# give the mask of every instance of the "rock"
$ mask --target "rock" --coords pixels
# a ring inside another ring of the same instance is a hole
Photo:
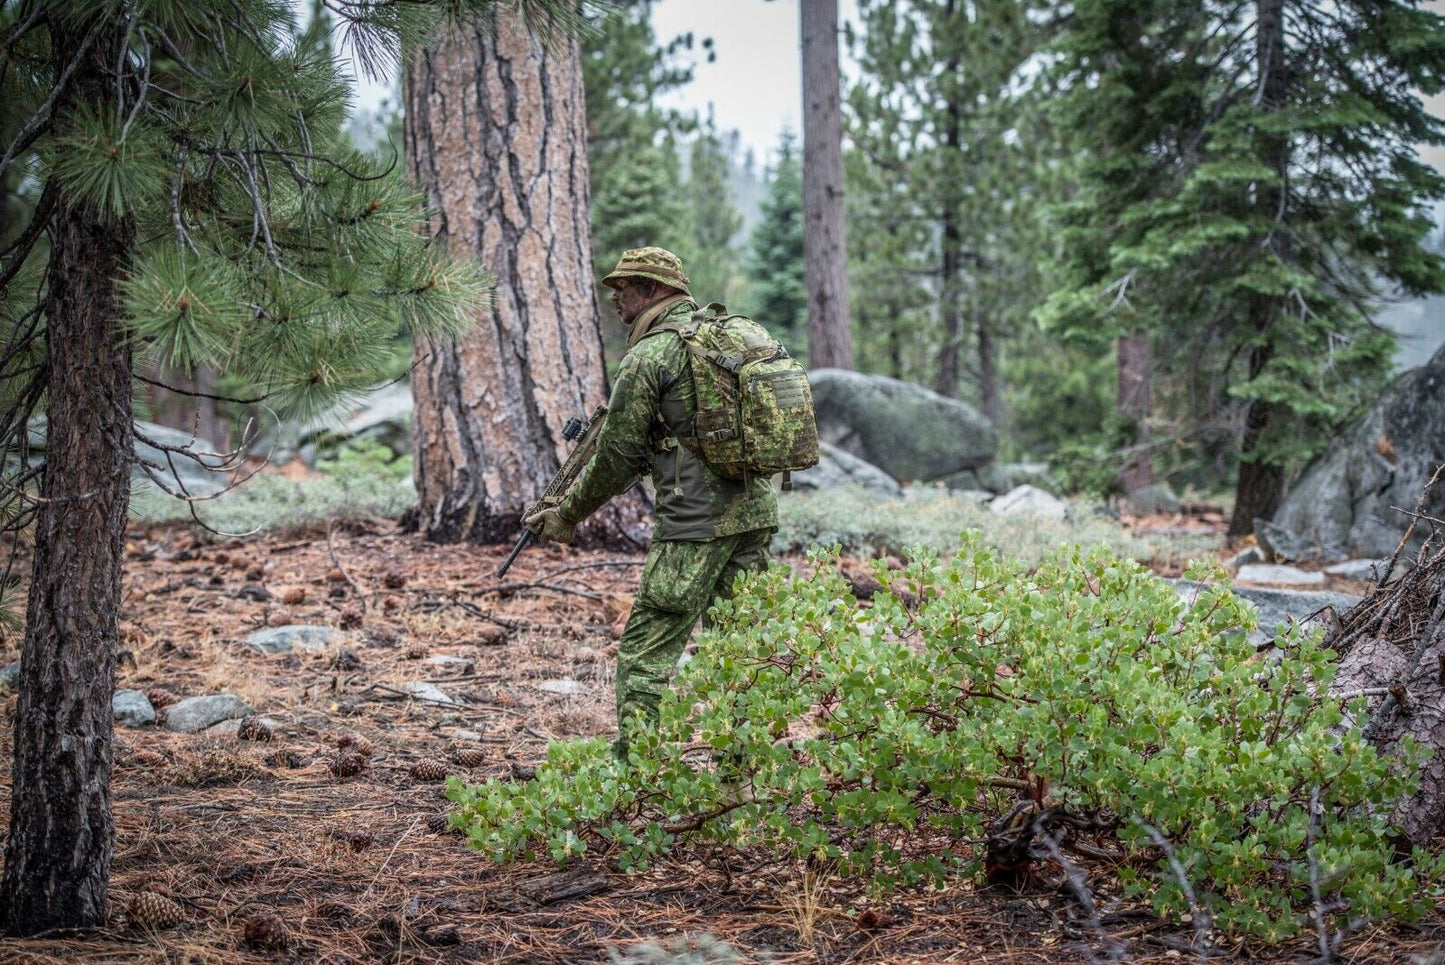
[[[1033,486],[1025,485],[1016,488],[995,499],[989,504],[989,508],[998,515],[1007,516],[1026,515],[1050,520],[1063,521],[1067,512],[1067,504],[1056,497]]]
[[[1388,559],[1352,559],[1326,567],[1324,572],[1330,575],[1353,581],[1375,581],[1379,579],[1380,571],[1389,563]]]
[[[1276,637],[1276,627],[1292,618],[1308,627],[1319,624],[1326,609],[1332,609],[1338,617],[1359,601],[1360,597],[1342,593],[1315,591],[1296,591],[1235,586],[1232,592],[1253,605],[1258,613],[1258,628],[1249,635],[1256,646]],[[1186,603],[1192,602],[1195,596],[1206,585],[1193,581],[1179,579],[1169,581]]]
[[[282,464],[297,456],[308,466],[314,467],[318,461],[350,441],[372,440],[386,446],[397,456],[410,454],[412,450],[412,416],[414,405],[411,390],[404,382],[379,387],[344,407],[324,413],[305,423],[287,422],[263,434],[251,448],[258,454],[270,454],[272,463]]]
[[[547,693],[563,695],[575,695],[584,693],[588,691],[587,686],[576,680],[570,679],[545,680],[537,685],[538,689]]]
[[[167,710],[165,727],[169,730],[184,733],[197,733],[225,720],[238,719],[253,713],[253,709],[237,695],[228,693],[187,698],[172,705]]]
[[[213,471],[205,467],[219,467],[225,464],[224,456],[216,454],[217,446],[207,439],[193,437],[192,433],[137,419],[134,423],[137,435],[135,442],[136,467],[131,477],[143,486],[154,488],[155,484],[140,466],[142,460],[167,468],[158,473],[170,489],[177,489],[176,478],[184,485],[186,491],[194,495],[212,495],[227,487],[227,473]],[[27,427],[32,458],[40,458],[46,447],[48,426],[44,414],[31,417]],[[196,454],[196,458],[174,454],[168,462],[168,453],[145,439],[164,446],[182,448]],[[174,479],[169,467],[172,462],[174,466]]]
[[[295,651],[310,653],[321,651],[333,642],[336,631],[329,626],[313,625],[287,625],[256,631],[249,635],[246,642],[250,648],[264,655],[286,654]]]
[[[1262,563],[1265,559],[1257,546],[1250,546],[1224,561],[1225,567],[1236,568],[1251,564]]]
[[[113,696],[112,707],[115,723],[120,726],[136,728],[154,724],[157,716],[154,708],[147,696],[142,691],[132,690],[117,690]]]
[[[1060,495],[1063,489],[1052,476],[1046,463],[1020,462],[1016,463],[991,463],[976,470],[981,488],[995,494],[1003,494],[1022,485],[1031,485],[1054,495]]]
[[[1403,374],[1372,408],[1332,441],[1330,447],[1307,467],[1274,516],[1273,522],[1321,545],[1342,548],[1341,556],[1390,558],[1411,520],[1394,507],[1413,510],[1436,467],[1445,464],[1445,348],[1441,346],[1424,366]],[[1428,515],[1445,519],[1445,485],[1437,484],[1422,510]]]
[[[20,661],[16,660],[0,668],[0,688],[12,690],[17,689],[20,673]]]
[[[1345,555],[1341,549],[1326,546],[1314,540],[1296,533],[1286,528],[1265,520],[1254,519],[1254,532],[1264,558],[1268,561],[1293,562],[1319,560],[1339,557]]]
[[[475,662],[467,658],[447,655],[437,655],[424,658],[423,663],[446,669],[457,669],[463,672],[470,672],[475,666]]]
[[[441,705],[450,705],[457,702],[434,685],[426,682],[417,681],[403,684],[400,689],[416,700],[425,703]]]
[[[791,478],[796,492],[830,490],[848,487],[859,488],[881,498],[897,498],[900,494],[901,488],[895,480],[881,469],[827,442],[820,442],[820,460],[817,466],[801,472],[793,473]]]
[[[1276,586],[1322,585],[1326,579],[1324,573],[1307,571],[1289,565],[1249,564],[1239,568],[1236,575],[1237,580],[1261,585]]]
[[[217,738],[232,738],[237,737],[241,723],[241,719],[231,718],[222,721],[204,729],[201,733],[206,737]]]
[[[1142,516],[1164,514],[1172,515],[1180,512],[1183,504],[1166,483],[1158,483],[1142,488],[1128,495],[1125,499],[1125,504],[1132,513]]]
[[[992,463],[997,447],[997,433],[993,426],[969,405],[937,394],[922,386],[894,379],[825,367],[810,372],[810,380],[821,439],[881,469],[894,479],[930,481]]]

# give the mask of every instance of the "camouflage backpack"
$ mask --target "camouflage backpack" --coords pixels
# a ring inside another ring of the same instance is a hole
[[[684,322],[659,326],[652,331],[675,331],[686,346],[697,399],[695,437],[682,443],[690,445],[715,472],[727,478],[746,479],[753,475],[784,473],[784,490],[792,488],[786,473],[811,468],[819,461],[819,445],[811,392],[805,369],[761,325],[744,315],[727,314],[724,306],[713,302]]]

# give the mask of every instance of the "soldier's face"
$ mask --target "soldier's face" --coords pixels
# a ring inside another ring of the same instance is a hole
[[[610,301],[624,323],[631,323],[653,300],[653,284],[624,281],[612,290]]]

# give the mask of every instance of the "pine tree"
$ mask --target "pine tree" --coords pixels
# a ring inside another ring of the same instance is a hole
[[[390,337],[401,327],[436,337],[459,330],[468,306],[485,298],[485,280],[474,264],[450,261],[420,233],[420,199],[396,178],[386,177],[339,140],[348,90],[334,63],[296,43],[293,5],[262,0],[195,0],[134,4],[74,1],[6,5],[0,11],[5,40],[0,68],[14,132],[0,156],[0,178],[27,166],[44,185],[31,219],[0,255],[0,434],[7,451],[0,517],[10,540],[33,530],[32,566],[20,676],[10,821],[0,902],[4,929],[14,934],[103,923],[111,852],[112,693],[127,502],[133,468],[185,498],[168,466],[135,461],[131,401],[138,360],[187,370],[206,365],[234,374],[277,412],[306,415],[372,383]],[[493,3],[338,4],[359,60],[376,67],[431,34],[446,16],[485,17]],[[43,412],[49,436],[44,470],[30,469],[24,457],[28,431]],[[571,3],[528,2],[522,8],[540,29],[573,17]],[[171,450],[168,461],[199,455]]]
[[[804,139],[803,166],[805,276],[808,298],[810,364],[816,367],[854,368],[853,341],[849,313],[841,95],[838,43],[838,0],[800,0]]]
[[[752,282],[746,298],[747,310],[777,335],[795,357],[804,357],[807,333],[807,298],[804,275],[801,167],[797,156],[795,135],[785,131],[780,138],[777,158],[768,173],[766,197],[762,205],[762,218],[751,235],[749,273]]]
[[[1069,239],[1072,281],[1050,306],[1050,318],[1076,330],[1153,333],[1163,351],[1157,365],[1169,367],[1205,405],[1188,413],[1190,427],[1227,420],[1242,425],[1232,533],[1243,534],[1277,507],[1290,467],[1313,453],[1378,386],[1388,367],[1392,339],[1371,321],[1383,295],[1438,292],[1445,283],[1440,260],[1421,245],[1429,226],[1425,205],[1445,194],[1445,179],[1416,158],[1415,145],[1441,143],[1442,125],[1425,111],[1414,92],[1436,93],[1445,64],[1445,20],[1408,2],[1344,2],[1325,10],[1302,0],[1261,0],[1256,5],[1095,1],[1078,5],[1059,49],[1073,83],[1064,114],[1089,151]]]
[[[735,154],[738,137],[735,132],[725,141],[710,116],[690,144],[688,172],[685,188],[688,211],[686,219],[688,237],[678,250],[688,271],[694,294],[704,303],[715,300],[728,303],[739,286],[737,238],[742,226],[742,217],[732,202],[730,184],[731,158]]]
[[[899,247],[903,260],[890,268],[925,291],[932,321],[928,339],[934,354],[930,381],[940,393],[955,396],[969,373],[977,398],[988,417],[1002,421],[998,341],[1027,318],[1038,289],[1034,272],[1039,253],[1032,153],[1040,146],[1029,141],[1025,127],[1034,93],[1019,74],[1037,44],[1041,27],[1038,5],[1007,0],[967,3],[957,0],[860,1],[860,30],[849,35],[850,46],[859,65],[859,80],[849,92],[850,136],[856,150],[857,191],[882,192],[877,201],[860,200],[851,210],[868,214],[851,229],[863,235],[852,243],[854,252],[866,251],[875,267],[859,266],[870,275],[889,273],[872,246],[878,227],[871,216],[887,211],[892,233],[922,247]],[[873,288],[860,285],[854,310],[866,314]],[[970,374],[964,351],[972,344],[976,362]]]

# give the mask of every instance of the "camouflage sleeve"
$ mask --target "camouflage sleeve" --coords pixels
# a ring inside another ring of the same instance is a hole
[[[650,470],[653,454],[651,431],[657,415],[660,395],[658,366],[655,362],[641,358],[635,353],[630,353],[622,360],[610,398],[608,415],[598,436],[597,449],[560,504],[561,513],[568,521],[579,522],[589,516],[612,497],[626,490],[638,476]]]

